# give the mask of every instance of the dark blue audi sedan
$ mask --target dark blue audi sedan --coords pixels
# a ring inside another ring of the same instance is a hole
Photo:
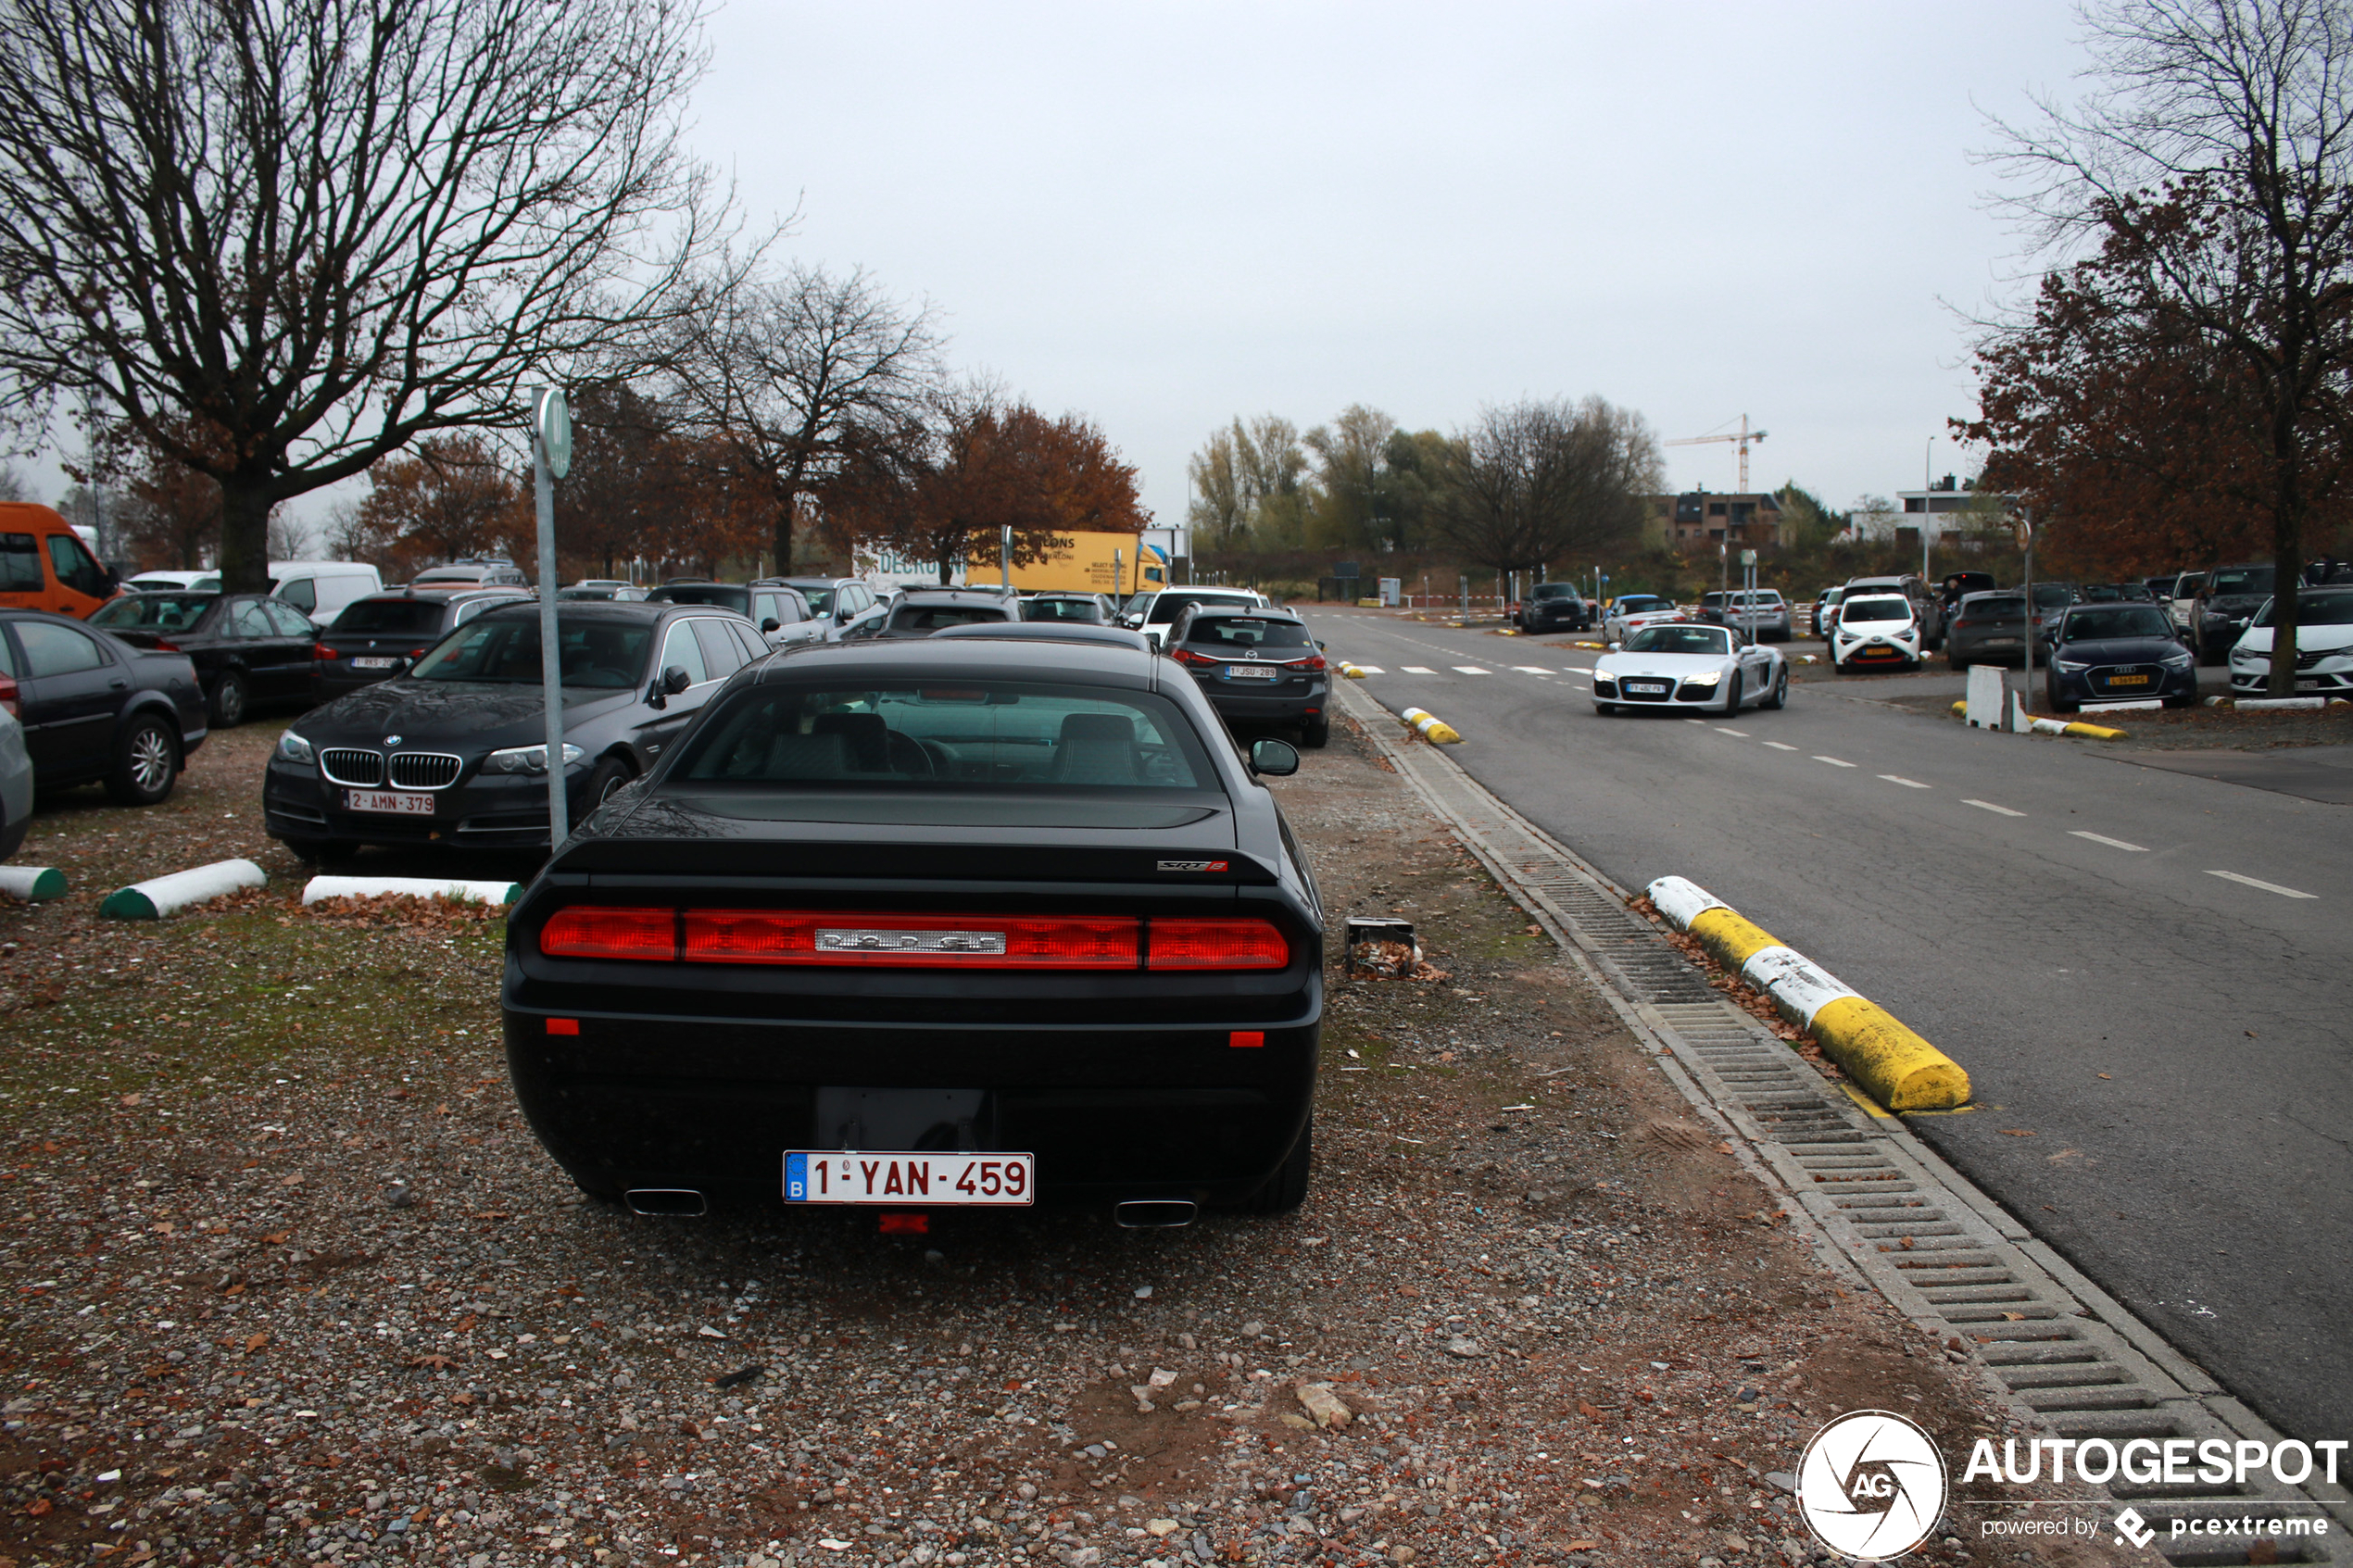
[[[2057,626],[2047,658],[2046,698],[2053,712],[2074,712],[2084,703],[2160,697],[2168,708],[2188,708],[2197,701],[2196,657],[2183,646],[2166,611],[2154,604],[2098,603],[2071,605]]]

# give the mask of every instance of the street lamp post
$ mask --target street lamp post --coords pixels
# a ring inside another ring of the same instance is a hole
[[[540,570],[539,617],[551,856],[569,834],[566,770],[564,759],[564,722],[557,607],[560,580],[554,536],[552,481],[567,474],[572,453],[572,435],[566,401],[560,389],[547,387],[537,395],[532,427],[537,544]]]

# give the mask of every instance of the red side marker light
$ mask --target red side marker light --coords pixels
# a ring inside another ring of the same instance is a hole
[[[1236,1048],[1256,1048],[1265,1047],[1265,1034],[1258,1031],[1236,1031],[1229,1033],[1229,1047]]]
[[[929,1214],[922,1212],[884,1212],[879,1215],[879,1235],[928,1235]]]
[[[580,1035],[579,1020],[567,1018],[549,1018],[546,1022],[546,1034],[549,1035],[576,1036]]]

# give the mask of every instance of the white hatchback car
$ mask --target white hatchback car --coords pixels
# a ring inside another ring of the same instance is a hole
[[[1694,622],[1665,622],[1637,629],[1622,646],[1597,659],[1592,683],[1595,708],[1603,715],[1638,707],[1711,710],[1730,716],[1745,705],[1775,710],[1785,706],[1789,686],[1788,662],[1778,648],[1743,640],[1733,629]]]
[[[1868,669],[1920,668],[1924,658],[1924,633],[1910,600],[1900,593],[1850,593],[1840,607],[1838,620],[1830,640],[1830,653],[1834,671],[1843,674]]]

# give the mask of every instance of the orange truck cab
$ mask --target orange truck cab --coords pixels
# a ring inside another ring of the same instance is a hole
[[[0,606],[32,608],[84,619],[120,591],[116,574],[99,562],[62,516],[45,505],[0,502]]]

